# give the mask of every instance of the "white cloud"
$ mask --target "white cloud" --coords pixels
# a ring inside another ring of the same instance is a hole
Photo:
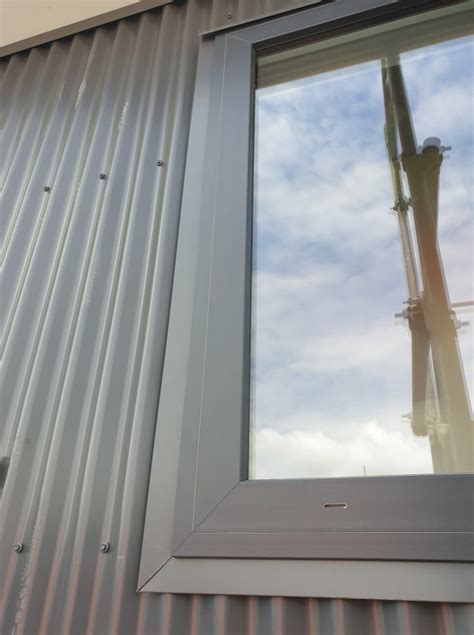
[[[292,368],[299,371],[328,373],[351,369],[366,372],[370,369],[376,374],[381,372],[381,364],[390,359],[395,366],[399,361],[409,350],[407,343],[406,333],[401,329],[393,329],[391,336],[387,338],[387,322],[383,322],[368,325],[363,329],[357,330],[356,328],[347,333],[340,329],[334,333],[314,336],[307,338]]]
[[[301,478],[355,476],[364,476],[364,466],[367,476],[432,473],[432,469],[428,438],[416,438],[408,431],[386,430],[374,420],[356,428],[349,428],[346,438],[337,438],[325,432],[299,429],[283,432],[270,428],[265,428],[257,431],[253,451],[256,470],[252,477],[261,479],[278,478]]]

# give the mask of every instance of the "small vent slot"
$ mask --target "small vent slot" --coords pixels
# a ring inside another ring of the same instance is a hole
[[[325,509],[347,509],[347,505],[346,503],[332,502],[330,503],[325,503],[324,506]]]

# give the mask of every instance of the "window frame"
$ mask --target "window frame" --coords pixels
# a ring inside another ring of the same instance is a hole
[[[248,481],[249,426],[250,320],[253,170],[253,115],[256,55],[295,40],[375,24],[448,4],[429,0],[338,0],[201,39],[169,329],[152,466],[139,581],[140,591],[306,595],[414,599],[439,599],[458,601],[474,595],[467,580],[474,547],[469,501],[472,496],[473,476],[467,474]],[[402,565],[411,576],[409,581],[396,574]],[[323,507],[328,503],[346,503],[346,508]],[[371,579],[361,584],[361,570]],[[243,584],[234,579],[246,572]]]

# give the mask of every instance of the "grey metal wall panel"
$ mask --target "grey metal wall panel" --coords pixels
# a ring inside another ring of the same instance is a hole
[[[143,522],[172,281],[178,223],[200,31],[212,28],[228,9],[223,1],[189,0],[185,3],[154,11],[13,56],[0,62],[2,98],[1,206],[1,455],[11,458],[0,504],[0,630],[1,634],[168,634],[172,635],[311,634],[473,634],[474,612],[473,606],[361,601],[155,595],[136,593]],[[302,3],[241,1],[239,19]],[[109,554],[99,553],[100,542],[111,542]],[[12,550],[15,542],[25,545],[21,554]]]

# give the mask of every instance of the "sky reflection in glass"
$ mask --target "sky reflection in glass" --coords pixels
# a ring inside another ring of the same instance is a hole
[[[405,308],[408,295],[396,216],[391,211],[394,199],[384,136],[385,121],[380,59],[346,68],[257,90],[253,270],[251,449],[250,478],[293,478],[433,473],[429,437],[414,437],[406,416],[411,410],[411,334],[406,320],[394,316]],[[473,42],[469,37],[401,54],[401,61],[418,142],[435,135],[452,148],[441,167],[438,237],[452,303],[474,299],[472,246],[473,242]],[[470,397],[474,383],[472,329],[473,313],[468,310],[456,316],[471,323],[457,331]]]

